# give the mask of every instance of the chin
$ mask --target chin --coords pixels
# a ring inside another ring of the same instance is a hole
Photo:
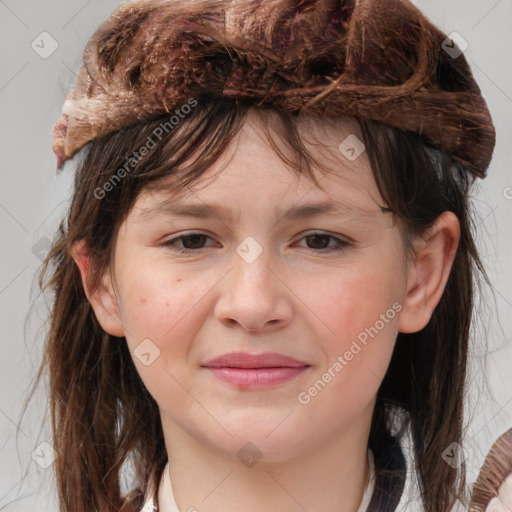
[[[246,456],[260,459],[264,462],[276,463],[288,460],[296,456],[302,451],[306,451],[312,440],[300,439],[296,437],[297,431],[290,430],[289,426],[279,425],[285,415],[281,414],[279,420],[271,424],[261,424],[256,427],[253,421],[242,422],[233,427],[223,422],[223,424],[232,437],[224,430],[222,435],[217,431],[215,436],[209,436],[204,441],[215,451],[220,452],[225,456],[231,458],[235,457],[241,460]]]

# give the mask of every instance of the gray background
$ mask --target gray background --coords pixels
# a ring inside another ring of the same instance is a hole
[[[2,340],[0,362],[0,511],[57,511],[51,469],[41,467],[51,460],[51,446],[40,443],[51,440],[48,426],[41,430],[41,423],[48,408],[45,389],[39,389],[26,417],[19,423],[22,404],[39,362],[46,312],[43,298],[39,296],[35,276],[45,250],[69,199],[73,166],[68,164],[60,175],[55,174],[55,158],[51,150],[52,130],[67,92],[72,86],[84,46],[95,29],[120,2],[109,0],[72,1],[68,0],[26,1],[0,0],[0,140],[1,148],[0,227],[1,231],[0,302]],[[494,286],[478,298],[478,320],[473,331],[471,364],[472,386],[468,395],[468,440],[465,454],[469,468],[469,481],[473,482],[492,442],[512,424],[512,273],[509,266],[512,252],[512,137],[512,0],[415,0],[415,4],[436,24],[448,34],[457,30],[470,45],[465,53],[489,106],[497,131],[497,145],[487,179],[480,181],[474,192],[475,205],[478,211],[478,242]],[[52,45],[59,46],[49,55]]]

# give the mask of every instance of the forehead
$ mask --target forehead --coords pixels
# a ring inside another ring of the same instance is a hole
[[[289,162],[297,161],[293,150],[283,139],[279,119],[270,112],[263,117],[250,110],[243,126],[222,155],[196,182],[184,189],[173,188],[173,176],[149,190],[145,190],[138,199],[135,210],[138,215],[146,219],[162,213],[179,215],[188,212],[197,217],[223,217],[229,220],[237,210],[255,208],[263,201],[274,209],[279,209],[280,205],[287,205],[286,216],[292,219],[320,213],[355,216],[376,213],[383,204],[368,161],[358,124],[353,120],[346,118],[332,119],[326,122],[306,117],[297,122],[298,133],[304,146],[313,158],[313,171],[319,183],[320,188],[304,173],[298,176],[291,168]],[[267,135],[272,138],[270,144]]]

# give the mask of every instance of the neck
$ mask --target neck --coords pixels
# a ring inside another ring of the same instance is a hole
[[[339,433],[313,449],[295,456],[280,454],[279,461],[265,455],[252,466],[249,458],[246,465],[236,456],[221,452],[215,447],[210,447],[194,439],[172,422],[163,421],[167,452],[173,454],[169,458],[170,475],[175,499],[179,509],[184,511],[219,512],[233,512],[241,510],[245,512],[283,512],[300,512],[318,510],[326,512],[357,512],[369,479],[369,469],[367,455],[367,446],[372,410],[369,414],[364,414],[343,433]],[[246,442],[239,442],[242,447]]]

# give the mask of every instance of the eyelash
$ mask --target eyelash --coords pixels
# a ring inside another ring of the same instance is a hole
[[[314,254],[327,253],[338,253],[343,252],[352,246],[353,244],[327,233],[321,232],[313,232],[303,236],[300,240],[314,236],[325,237],[338,241],[338,246],[329,248],[319,249],[310,249]],[[183,239],[199,235],[211,239],[209,236],[198,232],[190,232],[190,233],[176,237],[165,242],[161,245],[168,247],[181,254],[192,252],[199,252],[206,248],[193,249],[181,248],[176,249],[175,246],[176,242]]]

